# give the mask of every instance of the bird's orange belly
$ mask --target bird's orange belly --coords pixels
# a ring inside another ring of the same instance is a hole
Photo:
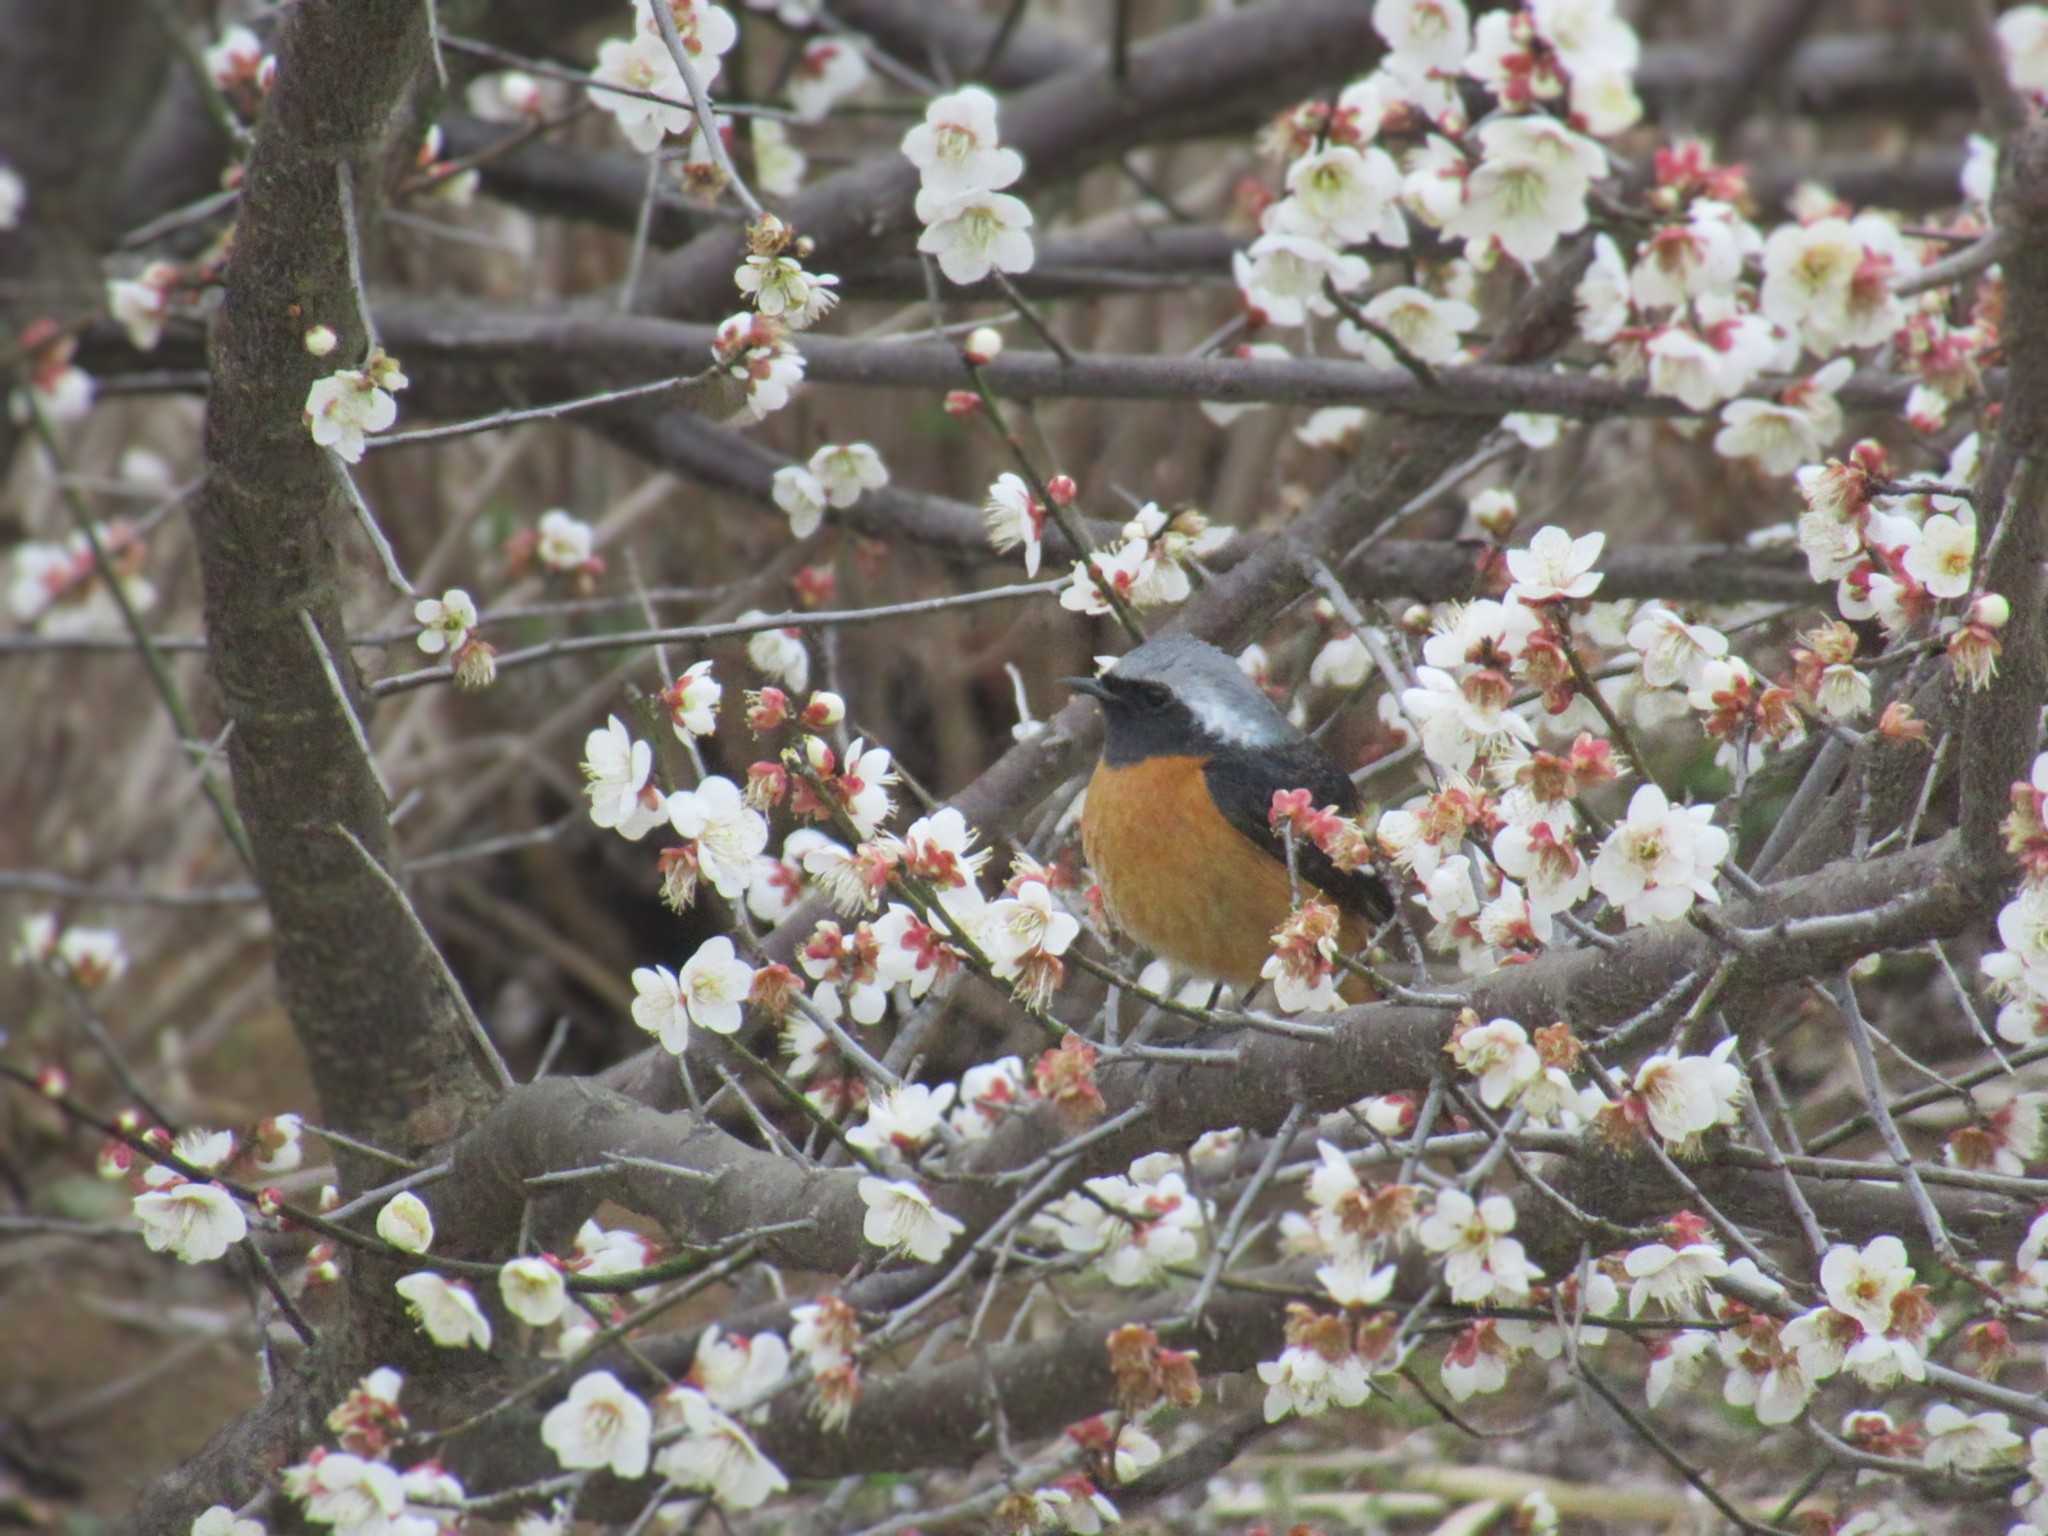
[[[1084,852],[1098,879],[1111,920],[1141,944],[1186,970],[1248,990],[1270,954],[1271,936],[1293,909],[1287,868],[1230,824],[1211,801],[1200,757],[1153,757],[1126,766],[1099,764],[1089,786],[1082,822]]]

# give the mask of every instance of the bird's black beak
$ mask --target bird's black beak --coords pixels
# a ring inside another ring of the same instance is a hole
[[[1102,679],[1093,677],[1067,677],[1058,680],[1076,693],[1085,694],[1105,703],[1112,699],[1112,691]]]

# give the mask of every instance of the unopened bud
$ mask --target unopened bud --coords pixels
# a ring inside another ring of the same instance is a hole
[[[70,1082],[68,1075],[61,1067],[50,1065],[41,1069],[36,1076],[36,1087],[46,1098],[57,1099],[64,1097],[69,1092]]]
[[[831,747],[822,738],[813,735],[804,737],[802,744],[804,760],[812,772],[821,777],[830,777],[836,770],[836,757]]]
[[[1426,604],[1416,603],[1407,607],[1402,613],[1400,622],[1403,628],[1412,634],[1422,635],[1430,632],[1433,624],[1433,617],[1430,609]]]
[[[995,360],[1003,351],[1004,339],[1001,332],[992,327],[985,326],[974,329],[966,339],[964,350],[965,359],[971,365],[977,367],[985,366]]]
[[[838,724],[845,718],[845,703],[838,694],[826,691],[813,692],[801,715],[801,723],[812,730],[825,729]]]
[[[322,1185],[316,1204],[316,1210],[322,1214],[330,1213],[339,1208],[342,1203],[340,1192],[335,1184]]]
[[[1046,482],[1047,496],[1054,504],[1064,508],[1072,504],[1078,493],[1078,488],[1073,478],[1065,474],[1056,474]]]
[[[1969,609],[1968,623],[1991,629],[2002,629],[2010,620],[2011,606],[2007,598],[1997,593],[1986,593],[1976,598]]]
[[[956,417],[966,417],[977,413],[981,408],[981,399],[975,392],[967,390],[950,390],[945,395],[943,408],[947,414]]]
[[[1513,492],[1496,488],[1481,492],[1473,498],[1470,508],[1475,523],[1490,536],[1498,540],[1505,540],[1515,528],[1519,515],[1518,502]]]
[[[316,325],[304,332],[303,343],[306,351],[314,357],[324,357],[333,352],[338,343],[337,333],[331,328],[325,325]]]
[[[266,1187],[259,1192],[256,1204],[259,1212],[266,1217],[276,1219],[282,1211],[284,1197],[281,1190],[274,1187]]]

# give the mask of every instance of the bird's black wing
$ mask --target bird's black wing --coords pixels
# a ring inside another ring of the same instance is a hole
[[[1269,826],[1270,808],[1275,792],[1304,788],[1310,791],[1315,809],[1334,804],[1340,814],[1352,815],[1360,800],[1349,778],[1314,740],[1304,738],[1282,745],[1222,749],[1208,759],[1204,771],[1211,798],[1228,820],[1253,842],[1283,862],[1287,859],[1285,840]],[[1394,911],[1393,898],[1382,880],[1368,871],[1342,871],[1311,841],[1295,838],[1295,867],[1300,878],[1333,898],[1339,906],[1379,923],[1386,920]]]

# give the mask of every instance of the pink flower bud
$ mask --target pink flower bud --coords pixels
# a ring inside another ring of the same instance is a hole
[[[1071,505],[1077,496],[1078,490],[1076,483],[1070,475],[1059,474],[1052,477],[1047,483],[1046,488],[1049,499],[1055,504],[1063,508]]]
[[[944,400],[944,410],[949,415],[963,418],[977,413],[981,408],[981,400],[979,395],[970,390],[951,390],[946,393]]]

